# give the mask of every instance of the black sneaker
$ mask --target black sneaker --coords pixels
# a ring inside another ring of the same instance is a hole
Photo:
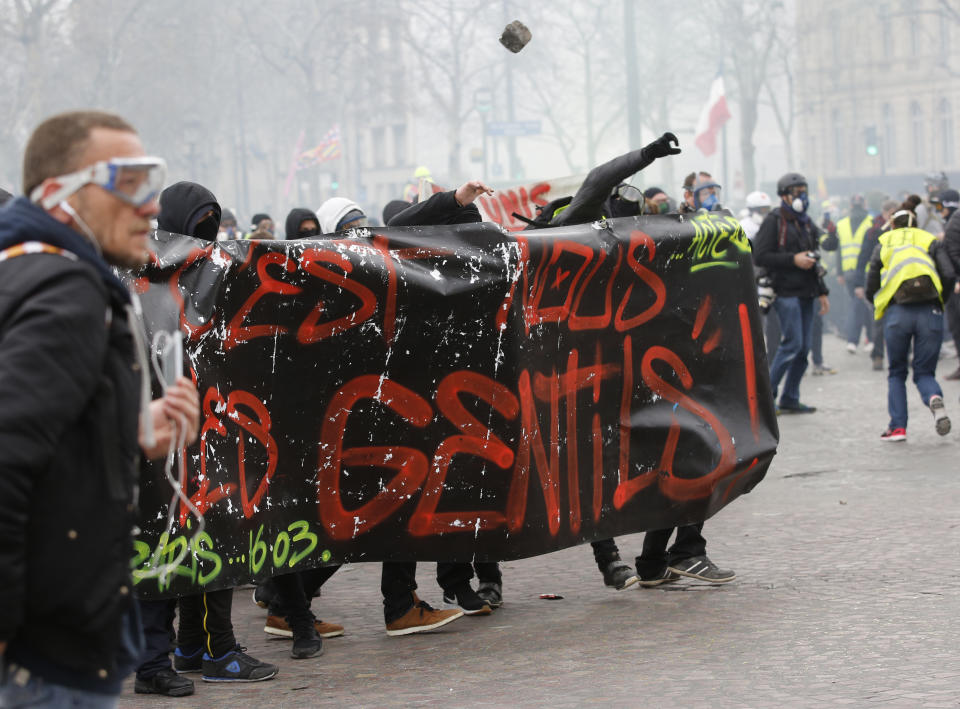
[[[491,608],[477,593],[468,583],[449,591],[445,590],[443,594],[443,602],[445,607],[459,609],[466,615],[487,615],[493,612]]]
[[[254,682],[272,679],[278,673],[278,666],[262,662],[244,653],[246,648],[238,646],[233,650],[226,653],[220,658],[212,658],[204,652],[202,663],[202,679],[207,682]]]
[[[253,603],[259,607],[264,609],[268,609],[271,603],[275,600],[276,594],[274,586],[270,579],[256,586],[253,592]]]
[[[653,576],[648,577],[640,576],[639,585],[642,587],[655,587],[663,584],[675,582],[680,579],[680,575],[676,573],[668,568],[664,568],[661,572]]]
[[[304,659],[321,655],[323,651],[322,644],[322,639],[316,630],[312,621],[302,627],[297,626],[293,626],[293,644],[290,652],[292,659]]]
[[[134,692],[140,694],[155,694],[173,697],[180,697],[194,694],[194,685],[193,681],[178,674],[172,669],[163,669],[151,677],[144,679],[138,677],[135,681]]]
[[[495,582],[480,582],[476,594],[492,608],[499,608],[503,605],[502,590],[502,584]]]
[[[202,647],[192,652],[184,652],[183,648],[177,647],[174,653],[173,660],[174,670],[179,673],[201,672],[203,668],[202,665],[204,651]]]
[[[816,412],[816,407],[811,406],[798,402],[789,404],[781,402],[777,407],[776,411],[777,415],[786,414],[803,414]]]
[[[615,560],[608,563],[602,571],[604,582],[606,586],[611,587],[617,590],[622,590],[638,582],[639,578],[631,566],[620,560]]]
[[[735,571],[719,569],[706,555],[693,557],[671,565],[668,570],[680,575],[717,584],[726,583],[736,579]]]

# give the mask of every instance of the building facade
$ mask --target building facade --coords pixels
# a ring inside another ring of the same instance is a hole
[[[876,189],[894,195],[903,190],[921,190],[924,174],[944,170],[956,185],[960,174],[960,161],[957,155],[956,118],[960,102],[960,2],[950,0],[946,7],[940,0],[806,0],[798,3],[796,73],[800,167],[811,181],[823,177],[831,194],[845,194]]]

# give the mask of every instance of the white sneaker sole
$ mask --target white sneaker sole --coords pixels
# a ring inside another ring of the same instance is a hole
[[[936,432],[941,436],[947,435],[951,429],[951,421],[946,413],[943,401],[940,399],[935,404],[931,404],[931,410],[934,416]]]
[[[463,611],[451,616],[431,625],[417,626],[396,630],[386,630],[387,635],[392,636],[401,636],[434,630],[443,626],[463,616]]]
[[[444,598],[443,603],[444,608],[450,610],[459,610],[465,615],[488,615],[492,613],[492,607],[488,604],[479,609],[473,610],[469,610],[461,606],[454,601],[452,602]]]
[[[292,638],[293,636],[292,630],[286,630],[269,626],[265,626],[263,629],[265,633],[278,637],[288,638]],[[345,634],[345,630],[338,630],[340,631],[317,632],[320,638],[330,638],[343,636]]]

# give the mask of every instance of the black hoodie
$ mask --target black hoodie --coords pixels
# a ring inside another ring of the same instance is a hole
[[[221,208],[212,192],[197,183],[182,181],[165,188],[159,197],[160,213],[158,217],[158,227],[165,231],[212,241],[216,241],[221,215]],[[202,217],[212,208],[214,212],[214,219],[201,222]]]
[[[319,220],[316,214],[311,210],[304,208],[293,208],[286,217],[285,226],[285,238],[288,240],[293,240],[301,238],[314,238],[306,236],[301,237],[299,234],[299,227],[304,221],[311,220],[317,222],[317,237],[319,234]]]

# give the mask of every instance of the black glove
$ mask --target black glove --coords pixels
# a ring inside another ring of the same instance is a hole
[[[651,158],[659,158],[671,155],[681,154],[680,147],[673,147],[672,143],[679,146],[679,142],[676,136],[672,133],[666,132],[659,138],[645,147],[644,152],[648,154]]]

